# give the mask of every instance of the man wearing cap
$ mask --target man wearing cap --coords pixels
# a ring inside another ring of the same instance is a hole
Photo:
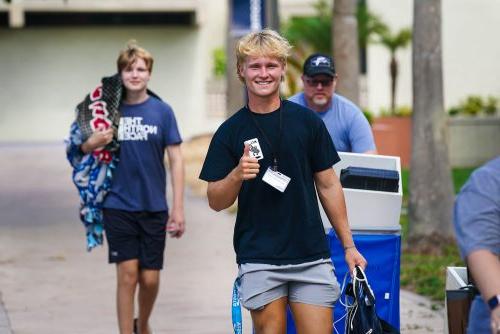
[[[343,152],[365,153],[370,154],[376,154],[376,149],[372,132],[369,124],[362,112],[353,102],[335,92],[336,84],[338,76],[336,75],[333,59],[327,55],[317,53],[308,57],[304,63],[302,79],[303,83],[304,91],[289,98],[289,100],[316,111],[325,124],[337,150]]]

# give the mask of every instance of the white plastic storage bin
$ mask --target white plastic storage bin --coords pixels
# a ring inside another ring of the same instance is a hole
[[[384,169],[397,171],[399,175],[399,183],[398,192],[390,192],[343,188],[346,203],[348,219],[351,230],[363,231],[390,232],[399,231],[401,228],[399,223],[402,201],[402,184],[401,175],[400,158],[395,156],[388,156],[338,152],[341,159],[334,167],[337,176],[340,177],[341,170],[350,166],[361,167]],[[325,212],[320,204],[321,216],[325,230],[329,230],[331,226]]]

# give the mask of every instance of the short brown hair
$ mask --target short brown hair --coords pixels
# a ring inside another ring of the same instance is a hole
[[[153,63],[154,61],[152,55],[145,49],[137,45],[136,40],[132,40],[127,43],[127,47],[120,51],[117,61],[117,67],[119,74],[125,69],[131,65],[139,58],[143,59],[149,72],[152,73]]]
[[[241,38],[238,42],[236,46],[237,70],[238,77],[243,81],[243,79],[240,75],[239,70],[247,57],[262,56],[276,58],[284,65],[286,65],[287,59],[290,54],[290,51],[292,47],[287,40],[274,30],[269,29],[265,29],[258,32],[252,32]]]

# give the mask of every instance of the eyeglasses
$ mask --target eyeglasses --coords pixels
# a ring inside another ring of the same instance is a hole
[[[314,79],[305,79],[305,80],[307,84],[308,85],[312,87],[317,87],[319,83],[323,87],[327,87],[331,86],[333,82],[333,78],[331,79],[326,79],[322,80]]]

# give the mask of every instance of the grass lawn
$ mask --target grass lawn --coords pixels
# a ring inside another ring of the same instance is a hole
[[[452,171],[452,175],[455,193],[458,193],[462,187],[468,179],[470,175],[476,168],[476,167],[472,168],[454,168]],[[402,178],[403,190],[403,206],[406,206],[408,202],[409,190],[409,169],[402,169],[401,174]]]
[[[435,301],[444,301],[445,293],[446,266],[464,266],[464,263],[460,257],[458,249],[456,245],[444,245],[443,254],[441,256],[413,253],[406,251],[402,253],[401,264],[401,287],[429,297]],[[400,222],[402,226],[402,236],[403,242],[407,235],[408,227],[408,217],[402,214]]]
[[[401,263],[401,286],[416,293],[427,296],[436,301],[444,301],[445,293],[446,266],[463,266],[464,264],[460,257],[458,249],[456,245],[443,245],[443,255],[439,256],[427,255],[408,252],[403,252]],[[476,168],[461,168],[452,170],[455,193],[457,193],[469,177],[472,172]],[[402,170],[403,194],[403,206],[407,205],[408,201],[408,188],[409,174],[408,170]],[[403,243],[408,234],[408,227],[409,223],[407,215],[405,214],[401,216],[400,222],[402,227],[402,235]]]

